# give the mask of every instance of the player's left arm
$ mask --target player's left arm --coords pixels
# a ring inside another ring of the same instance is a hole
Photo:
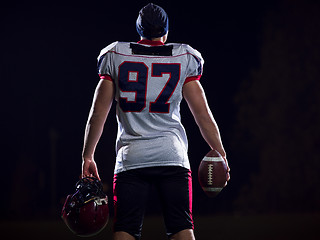
[[[91,109],[89,115],[85,131],[83,151],[82,156],[83,160],[82,167],[82,177],[88,177],[92,176],[96,177],[100,179],[99,176],[96,164],[94,160],[94,155],[95,149],[100,138],[102,134],[105,122],[108,115],[113,102],[114,96],[114,85],[112,81],[106,80],[101,79],[96,88]]]
[[[185,84],[183,88],[183,95],[188,104],[189,108],[190,109],[199,128],[203,137],[208,144],[211,148],[217,150],[226,160],[226,153],[223,146],[218,126],[208,105],[205,93],[199,81],[192,81]]]

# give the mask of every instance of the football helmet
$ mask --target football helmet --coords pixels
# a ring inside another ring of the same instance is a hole
[[[83,178],[76,183],[76,189],[74,194],[68,195],[65,202],[63,207],[61,216],[65,223],[69,228],[72,232],[79,236],[85,236],[83,237],[92,236],[98,234],[107,225],[109,218],[109,214],[108,199],[106,195],[103,191],[103,187],[101,182],[96,178],[91,177]]]

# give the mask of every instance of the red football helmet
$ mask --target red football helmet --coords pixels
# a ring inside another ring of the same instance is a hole
[[[71,231],[77,235],[86,237],[95,235],[99,233],[108,224],[109,216],[108,199],[106,195],[103,191],[102,184],[97,178],[88,177],[84,178],[77,182],[76,187],[76,192],[72,195],[68,195],[63,207],[62,212],[62,218]]]

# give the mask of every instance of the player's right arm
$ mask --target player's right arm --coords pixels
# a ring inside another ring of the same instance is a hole
[[[192,81],[185,84],[183,88],[183,93],[185,100],[186,100],[203,137],[208,144],[211,148],[216,150],[226,159],[226,154],[222,143],[220,133],[216,122],[208,105],[206,97],[203,89],[199,81]]]
[[[100,179],[99,176],[96,164],[94,160],[94,153],[98,142],[102,134],[104,125],[109,112],[113,102],[114,96],[114,85],[112,81],[106,80],[101,79],[96,88],[86,127],[85,131],[83,151],[82,156],[83,160],[82,165],[82,177],[88,177],[92,176],[96,177]]]

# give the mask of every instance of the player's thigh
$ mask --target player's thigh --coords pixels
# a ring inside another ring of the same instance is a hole
[[[115,211],[114,224],[114,231],[117,232],[123,231],[128,233],[136,237],[140,237],[143,221],[150,185],[147,181],[143,180],[139,175],[139,171],[131,170],[129,171],[123,172],[114,176],[114,184],[113,188],[114,194],[114,207]]]
[[[160,197],[164,215],[164,218],[167,230],[167,234],[169,237],[185,229],[193,229],[192,204],[192,182],[191,171],[187,169],[179,167],[170,167],[167,172],[165,176],[158,182],[157,187]]]

